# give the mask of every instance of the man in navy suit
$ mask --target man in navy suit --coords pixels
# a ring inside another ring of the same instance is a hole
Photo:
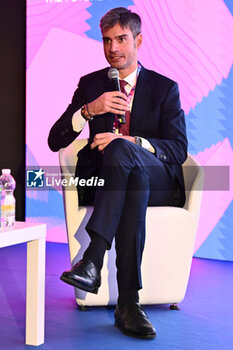
[[[94,203],[94,211],[86,227],[91,239],[82,259],[70,270],[63,273],[61,279],[65,282],[89,292],[97,293],[101,282],[101,271],[105,250],[110,249],[114,236],[116,244],[116,254],[117,278],[119,294],[115,315],[115,324],[126,334],[143,338],[154,338],[156,331],[139,304],[138,290],[142,288],[140,268],[145,238],[145,218],[147,205],[183,206],[185,201],[182,165],[187,155],[187,144],[184,114],[180,106],[178,86],[175,82],[153,71],[145,69],[137,60],[138,50],[142,43],[140,16],[124,8],[115,8],[106,13],[102,18],[100,24],[103,37],[104,52],[109,65],[118,70],[123,91],[113,91],[112,84],[108,76],[109,67],[82,77],[71,103],[65,112],[50,130],[49,145],[52,151],[68,146],[79,134],[87,121],[89,123],[90,135],[88,144],[79,152],[76,175],[86,179],[94,175],[104,179],[105,185],[95,191],[87,188],[79,193],[83,203]],[[121,124],[115,116],[126,116],[126,124]]]

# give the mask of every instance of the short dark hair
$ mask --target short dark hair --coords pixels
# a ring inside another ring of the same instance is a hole
[[[141,33],[141,19],[139,15],[135,13],[132,12],[126,8],[122,7],[118,7],[110,10],[101,18],[100,23],[101,32],[111,28],[117,24],[119,24],[122,28],[129,27],[132,33],[134,38],[140,33]]]

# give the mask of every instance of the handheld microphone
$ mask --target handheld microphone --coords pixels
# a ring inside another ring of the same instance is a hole
[[[119,71],[115,68],[110,68],[108,71],[108,78],[112,81],[112,85],[114,90],[117,91],[121,92],[119,81]],[[125,124],[125,115],[121,115],[117,114],[117,117],[120,123],[121,124]]]

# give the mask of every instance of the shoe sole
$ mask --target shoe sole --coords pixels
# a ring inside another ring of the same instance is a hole
[[[100,286],[93,288],[85,287],[79,284],[78,281],[68,278],[67,278],[63,276],[61,276],[60,279],[61,280],[66,283],[82,290],[88,292],[95,294],[98,294],[98,291]]]
[[[153,339],[156,337],[156,332],[155,334],[143,335],[138,334],[124,330],[115,320],[115,327],[119,329],[122,333],[128,336],[133,337],[138,339],[142,339],[146,340]]]

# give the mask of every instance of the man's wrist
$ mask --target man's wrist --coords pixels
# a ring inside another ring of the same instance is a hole
[[[88,104],[86,104],[82,106],[81,110],[81,114],[84,119],[88,121],[91,121],[93,119],[93,115],[91,115],[89,111]]]

